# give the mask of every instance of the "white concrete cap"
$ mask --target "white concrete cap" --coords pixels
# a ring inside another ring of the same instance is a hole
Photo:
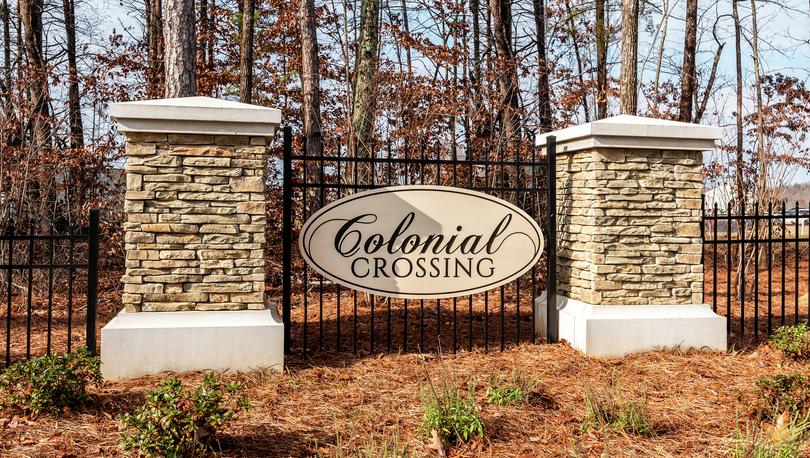
[[[171,133],[186,134],[273,136],[281,122],[281,112],[277,109],[206,97],[192,97],[136,101],[111,104],[109,108],[110,116],[118,122],[118,131],[125,132]]]
[[[557,154],[593,148],[618,148],[705,151],[714,148],[716,140],[722,138],[723,128],[682,122],[627,115],[620,115],[543,134],[536,135],[536,146],[545,146],[547,136],[556,136]]]

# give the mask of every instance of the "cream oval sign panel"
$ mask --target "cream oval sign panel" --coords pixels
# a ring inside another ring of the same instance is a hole
[[[535,265],[543,252],[543,236],[536,222],[521,209],[503,200],[481,193],[458,188],[438,186],[394,186],[357,193],[338,200],[320,209],[307,220],[300,234],[299,247],[306,262],[322,275],[344,286],[380,296],[415,299],[455,297],[488,290],[507,283],[521,276]]]

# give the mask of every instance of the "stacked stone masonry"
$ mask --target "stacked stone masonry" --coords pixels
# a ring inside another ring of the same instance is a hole
[[[261,137],[127,133],[127,147],[125,214],[126,273],[123,278],[124,288],[123,301],[127,311],[167,311],[264,309],[264,251],[266,213],[264,188],[266,159],[266,139]]]
[[[700,225],[702,182],[702,156],[701,152],[646,150],[593,149],[557,155],[559,292],[571,298],[593,304],[680,304],[701,303],[703,287],[702,247]]]

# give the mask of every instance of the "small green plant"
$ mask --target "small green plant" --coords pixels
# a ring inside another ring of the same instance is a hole
[[[442,371],[438,386],[433,381],[430,374],[426,372],[428,383],[422,393],[422,403],[424,410],[423,422],[419,430],[421,434],[442,442],[434,445],[442,447],[445,443],[450,446],[468,442],[474,439],[484,437],[484,424],[479,414],[475,398],[475,389],[472,383],[468,386],[467,395],[463,395],[455,380],[451,377],[444,365],[439,352],[439,359]]]
[[[652,424],[648,418],[645,398],[637,399],[627,399],[622,396],[616,383],[613,380],[606,395],[598,395],[594,393],[588,393],[584,396],[585,408],[585,418],[582,426],[584,430],[595,429],[607,429],[623,433],[644,436],[653,435],[653,429]]]
[[[792,416],[803,416],[810,415],[810,377],[799,373],[781,374],[759,377],[756,382],[756,398],[751,407],[751,414],[758,419],[765,420],[771,420],[786,412]]]
[[[771,337],[770,342],[772,346],[780,351],[785,355],[794,358],[806,358],[810,357],[810,333],[808,333],[808,327],[804,322],[793,326],[783,326],[777,329]]]
[[[735,458],[797,458],[802,456],[802,446],[807,434],[810,424],[807,417],[784,420],[789,416],[783,415],[778,417],[775,424],[769,424],[749,426],[744,433],[738,430],[731,455]]]
[[[225,383],[218,373],[206,373],[197,389],[186,389],[178,378],[170,378],[156,389],[147,394],[146,402],[131,413],[124,414],[119,418],[124,432],[122,436],[122,445],[125,451],[136,449],[140,453],[151,456],[158,455],[169,457],[177,457],[202,453],[209,449],[219,430],[227,426],[235,419],[238,412],[249,407],[249,399],[242,395],[244,388],[238,383]]]
[[[535,386],[536,382],[529,380],[522,371],[514,370],[510,379],[498,378],[494,378],[490,380],[489,385],[486,391],[486,399],[489,404],[504,406],[511,405],[519,405],[528,403],[531,393]]]
[[[34,417],[44,413],[56,414],[65,409],[78,406],[88,401],[87,386],[99,386],[102,381],[99,358],[93,356],[83,347],[74,353],[38,357],[27,361],[17,363],[7,368],[0,376],[0,390],[4,405],[21,409]]]

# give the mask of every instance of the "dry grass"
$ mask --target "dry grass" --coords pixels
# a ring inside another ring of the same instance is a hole
[[[562,344],[558,345],[522,345],[500,353],[464,352],[443,358],[446,367],[462,385],[471,380],[478,388],[479,405],[487,428],[484,440],[454,451],[459,456],[599,456],[605,453],[615,456],[721,456],[732,447],[735,432],[742,423],[756,376],[787,370],[783,365],[794,364],[790,369],[810,374],[810,364],[789,363],[763,346],[751,352],[729,354],[662,351],[612,360],[589,359]],[[426,382],[426,370],[436,376],[440,369],[435,357],[410,354],[358,359],[345,355],[321,353],[314,359],[291,358],[284,374],[257,372],[227,376],[246,384],[254,406],[229,429],[221,442],[221,456],[336,456],[339,443],[343,456],[374,438],[401,436],[415,456],[430,456],[433,452],[416,432],[422,418],[418,392]],[[34,423],[0,410],[0,453],[6,456],[108,456],[120,454],[116,415],[131,408],[164,377],[155,376],[126,382],[107,383],[96,393],[98,404],[56,418],[42,417]],[[583,432],[579,425],[584,413],[583,394],[607,387],[614,376],[625,393],[645,394],[655,435],[641,438],[600,431]],[[483,397],[488,377],[509,374],[516,368],[539,381],[532,405],[501,407],[484,404]],[[184,381],[199,380],[199,374],[182,374]]]

